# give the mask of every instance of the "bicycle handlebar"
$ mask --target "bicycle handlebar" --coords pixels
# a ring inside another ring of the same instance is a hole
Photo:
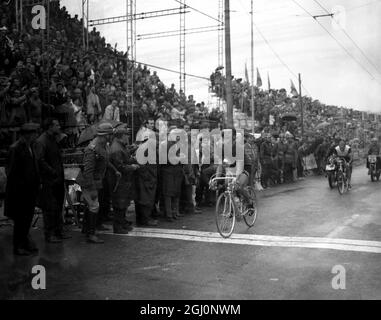
[[[234,184],[237,180],[237,178],[235,177],[230,176],[227,176],[223,177],[216,177],[211,179],[209,183],[209,189],[213,190],[217,190],[217,181],[231,181],[229,185],[234,185]]]

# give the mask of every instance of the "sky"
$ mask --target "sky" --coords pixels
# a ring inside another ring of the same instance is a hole
[[[304,89],[303,93],[326,104],[354,108],[358,110],[381,113],[381,14],[381,0],[254,0],[254,67],[259,69],[265,89],[267,89],[267,74],[269,74],[272,88],[290,90],[290,79],[297,85],[297,74],[301,74]],[[236,78],[245,78],[245,63],[250,71],[251,61],[250,52],[251,44],[250,37],[251,31],[250,0],[230,0],[231,22],[232,72]],[[209,33],[190,34],[186,36],[186,72],[192,74],[208,78],[218,65],[218,32]],[[178,71],[179,67],[179,37],[172,37],[137,41],[137,61]],[[114,0],[106,2],[101,0],[89,0],[89,19],[97,19],[125,15],[126,11],[126,0]],[[136,34],[142,34],[175,30],[179,29],[179,15],[136,21]],[[110,44],[118,43],[118,49],[126,50],[126,22],[96,27]],[[186,95],[194,94],[196,100],[208,103],[214,100],[208,89],[208,81],[187,76]],[[174,0],[137,0],[136,13],[180,7],[178,3]],[[218,18],[218,0],[186,0],[186,4],[213,17]],[[192,28],[217,25],[217,21],[192,10],[186,16],[186,28]],[[179,88],[179,74],[158,70],[161,79],[168,87],[172,82]],[[61,0],[61,5],[65,5],[71,14],[81,14],[81,0]],[[313,15],[326,14],[322,6],[330,12],[336,12],[335,22],[329,17],[317,18],[321,25],[305,12],[302,7]]]

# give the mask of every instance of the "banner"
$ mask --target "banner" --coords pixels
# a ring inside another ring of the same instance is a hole
[[[298,91],[297,91],[295,86],[292,80],[291,81],[291,93],[293,96],[294,97],[298,97],[299,95]]]
[[[248,68],[247,70],[247,65],[245,62],[245,74],[246,82],[250,83],[249,79]]]

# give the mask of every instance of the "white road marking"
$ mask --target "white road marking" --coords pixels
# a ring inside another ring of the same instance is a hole
[[[354,221],[360,217],[360,215],[358,214],[356,214],[354,215],[346,221],[345,220],[344,224],[336,228],[331,232],[327,235],[327,238],[333,238],[337,236],[347,227],[351,225]]]
[[[304,248],[315,249],[322,249],[359,252],[376,253],[381,253],[381,242],[375,241],[354,240],[344,239],[325,238],[313,237],[295,237],[273,236],[260,235],[238,234],[233,234],[231,238],[227,239],[222,238],[218,233],[186,230],[158,229],[136,228],[127,235],[119,235],[121,236],[134,237],[155,238],[188,241],[223,244],[256,246],[275,247]],[[114,235],[114,233],[105,233],[107,235]]]

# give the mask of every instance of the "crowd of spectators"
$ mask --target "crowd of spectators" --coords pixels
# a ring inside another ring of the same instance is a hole
[[[320,161],[320,154],[327,144],[336,143],[341,137],[356,150],[363,149],[369,144],[372,138],[380,138],[381,134],[379,122],[381,115],[370,114],[356,110],[324,104],[307,96],[300,97],[296,95],[288,95],[285,89],[272,89],[264,90],[254,86],[255,98],[255,108],[256,132],[270,134],[273,140],[273,145],[279,142],[281,136],[289,134],[293,136],[300,154],[304,158],[312,154],[316,159],[318,169]],[[251,103],[251,89],[250,84],[242,79],[237,79],[233,77],[232,82],[233,100],[234,108],[242,112],[248,120],[252,117]],[[211,89],[219,98],[226,99],[225,79],[220,66],[211,76]],[[303,119],[304,135],[302,135],[301,102],[302,100],[304,115]]]
[[[81,133],[85,128],[102,120],[113,120],[133,126],[134,137],[149,120],[154,120],[157,129],[162,126],[185,125],[193,129],[223,126],[224,115],[221,109],[208,110],[204,102],[197,103],[192,95],[187,96],[181,91],[177,91],[174,84],[167,88],[161,80],[156,71],[152,71],[145,65],[126,60],[126,53],[117,50],[117,44],[113,46],[107,42],[95,28],[87,33],[89,47],[86,51],[83,46],[82,31],[82,22],[77,15],[71,17],[65,7],[60,7],[59,1],[51,2],[49,36],[45,30],[34,30],[29,22],[31,18],[29,11],[24,13],[23,30],[17,30],[13,2],[1,1],[0,9],[0,145],[9,146],[16,139],[18,127],[27,122],[43,123],[44,119],[53,116],[59,119],[62,129],[68,137],[67,142],[69,147],[76,146]],[[375,132],[374,119],[364,119],[362,112],[325,105],[308,97],[302,97],[305,111],[304,124],[306,134],[302,140],[300,117],[295,116],[295,121],[285,120],[285,116],[298,115],[300,109],[299,100],[289,96],[285,89],[265,91],[255,87],[255,116],[258,130],[266,135],[270,133],[273,147],[287,134],[291,134],[302,158],[323,148],[324,138],[332,143],[337,137],[344,137],[349,141],[358,138],[358,144],[361,149]],[[251,112],[250,106],[251,92],[248,82],[233,78],[233,99],[235,107],[250,116]],[[225,99],[225,85],[221,67],[211,77],[211,89],[220,98]],[[133,74],[133,83],[128,82],[127,71]],[[133,100],[127,93],[133,85]],[[261,139],[257,141],[259,152]]]
[[[51,2],[49,38],[45,30],[34,30],[30,23],[31,17],[29,12],[25,12],[23,30],[17,31],[13,4],[3,1],[0,6],[0,124],[1,128],[0,139],[3,145],[9,145],[15,138],[14,132],[24,123],[29,122],[42,123],[45,118],[53,115],[59,119],[65,134],[71,137],[71,148],[83,129],[103,119],[121,121],[133,127],[135,135],[150,117],[170,125],[187,123],[196,129],[206,123],[216,127],[222,122],[222,112],[216,109],[210,111],[203,102],[197,103],[192,95],[187,96],[181,91],[177,91],[174,84],[167,88],[161,80],[156,71],[151,71],[147,66],[127,60],[126,53],[117,50],[117,44],[113,47],[95,28],[87,33],[88,39],[88,50],[84,50],[82,36],[82,22],[77,15],[71,17],[65,7],[60,7],[59,1]],[[126,94],[133,85],[133,99]],[[126,75],[127,71],[133,74],[133,84]]]
[[[190,129],[224,128],[224,113],[218,108],[210,110],[203,102],[197,103],[192,95],[186,96],[183,91],[177,91],[174,84],[167,88],[155,71],[151,71],[146,65],[127,59],[127,54],[108,43],[95,28],[86,34],[89,46],[85,50],[82,37],[82,22],[77,16],[71,17],[65,7],[60,7],[59,1],[51,1],[49,30],[34,30],[29,22],[32,16],[25,11],[22,31],[16,28],[14,2],[1,1],[0,6],[0,145],[26,156],[33,168],[35,155],[43,180],[43,188],[46,202],[44,210],[46,241],[53,244],[66,239],[60,224],[53,236],[48,215],[54,211],[57,216],[53,220],[58,221],[64,199],[64,172],[58,135],[64,131],[66,147],[79,147],[79,138],[86,128],[95,126],[97,138],[86,141],[84,168],[79,175],[86,174],[89,181],[97,180],[96,196],[89,186],[83,185],[84,197],[89,206],[87,232],[91,243],[102,243],[93,236],[96,217],[98,230],[109,217],[110,202],[114,210],[114,233],[129,232],[131,223],[123,219],[128,206],[134,200],[138,226],[157,226],[158,221],[152,218],[165,217],[169,223],[182,217],[182,213],[201,213],[200,206],[212,206],[212,197],[208,183],[217,170],[217,164],[204,162],[199,165],[166,164],[142,165],[136,163],[128,148],[135,145],[126,137],[131,131],[136,138],[140,130],[150,129],[160,136],[160,130],[164,125],[172,132],[182,128],[189,134]],[[364,147],[367,140],[378,134],[375,127],[376,119],[367,117],[358,111],[325,105],[306,96],[301,97],[305,112],[304,122],[305,136],[301,133],[300,99],[288,96],[286,89],[264,91],[255,87],[255,115],[257,132],[262,134],[258,137],[245,133],[244,165],[250,176],[250,185],[261,182],[259,188],[297,180],[313,169],[321,173],[329,150],[338,143],[338,138],[344,138],[354,146],[356,137],[359,147]],[[250,117],[251,90],[248,82],[233,78],[233,100],[235,108]],[[220,67],[211,77],[211,90],[222,100],[226,99],[225,80]],[[105,155],[101,172],[95,172],[94,155],[100,147]],[[45,132],[39,138],[34,149],[31,137],[40,133],[35,124],[44,125]],[[46,161],[54,159],[58,174],[50,174]],[[200,145],[213,146],[212,138],[203,137]],[[15,157],[9,159],[23,168],[25,176],[30,175]],[[203,149],[193,145],[199,152],[199,158],[206,157]],[[111,144],[111,167],[108,163],[108,144]],[[112,122],[125,123],[115,131]],[[27,252],[18,251],[17,245],[15,254],[27,253],[34,248],[24,248]],[[173,141],[168,147],[178,147],[178,142]],[[33,213],[35,198],[28,209]],[[15,186],[15,202],[20,194]],[[21,133],[19,143],[13,144]],[[31,220],[21,222],[30,226]],[[58,194],[48,194],[56,189]],[[23,179],[10,177],[19,182]]]

